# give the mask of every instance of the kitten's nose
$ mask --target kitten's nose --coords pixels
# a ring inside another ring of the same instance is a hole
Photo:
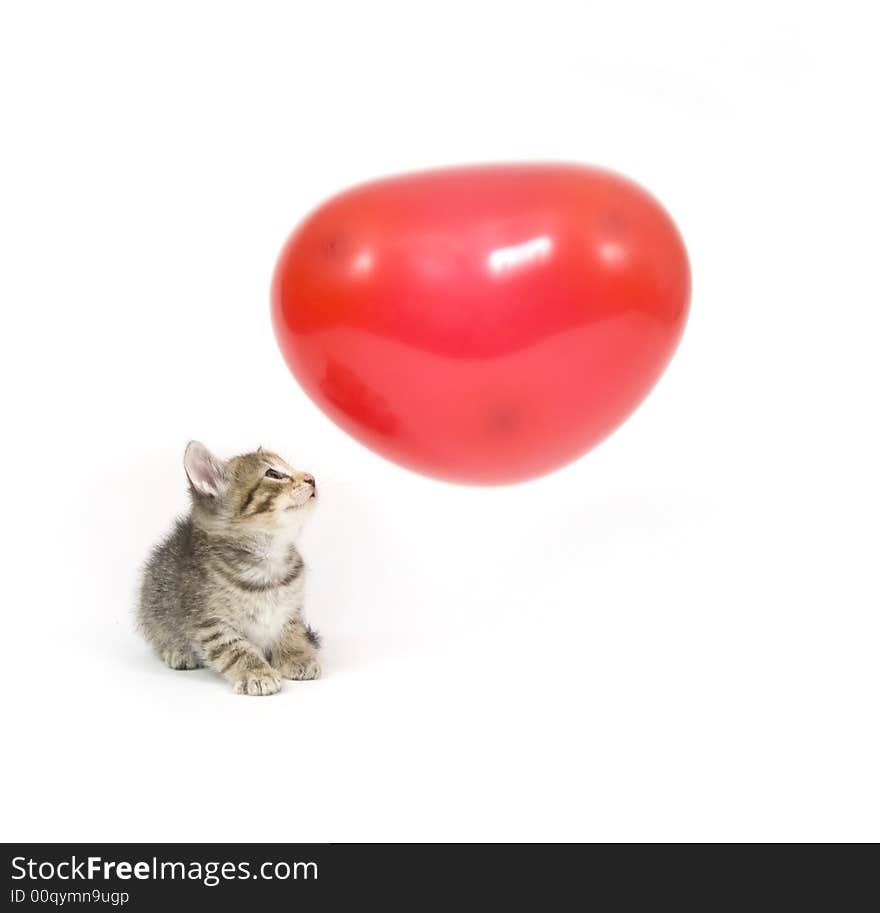
[[[303,481],[311,485],[316,490],[316,482],[314,476],[306,472],[303,476]]]

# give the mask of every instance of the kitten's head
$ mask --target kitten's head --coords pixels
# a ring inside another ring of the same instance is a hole
[[[262,449],[224,461],[216,457],[200,442],[192,441],[186,448],[184,463],[193,504],[193,517],[198,525],[213,532],[237,536],[252,534],[278,533],[297,534],[316,497],[316,487],[313,475],[293,469],[276,454]]]

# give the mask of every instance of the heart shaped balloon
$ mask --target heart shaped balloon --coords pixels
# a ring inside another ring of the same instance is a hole
[[[380,454],[416,471],[448,480],[488,484],[520,481],[558,468],[593,447],[627,417],[651,389],[674,352],[686,320],[690,290],[689,266],[684,244],[671,218],[650,195],[625,178],[597,168],[554,163],[461,167],[392,177],[355,187],[325,202],[290,236],[278,260],[272,288],[272,312],[277,339],[289,367],[306,392],[339,426]]]

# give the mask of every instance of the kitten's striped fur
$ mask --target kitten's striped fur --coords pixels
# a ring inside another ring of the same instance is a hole
[[[172,669],[191,669],[207,665],[226,677],[238,694],[265,695],[279,691],[282,679],[315,679],[321,674],[316,652],[320,641],[302,617],[304,564],[294,542],[315,499],[314,477],[293,469],[274,453],[260,450],[221,462],[199,442],[189,443],[184,459],[192,501],[192,511],[152,553],[144,572],[138,609],[139,629]]]

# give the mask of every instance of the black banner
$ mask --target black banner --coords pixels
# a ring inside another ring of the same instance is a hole
[[[379,904],[416,911],[441,901],[453,907],[518,903],[545,910],[591,907],[628,910],[662,903],[704,910],[733,906],[739,909],[788,909],[798,896],[828,909],[861,909],[876,905],[876,847],[843,846],[579,845],[255,844],[6,844],[6,908],[11,910],[140,911],[203,909],[207,903],[249,911],[262,902],[328,909],[341,902]]]

